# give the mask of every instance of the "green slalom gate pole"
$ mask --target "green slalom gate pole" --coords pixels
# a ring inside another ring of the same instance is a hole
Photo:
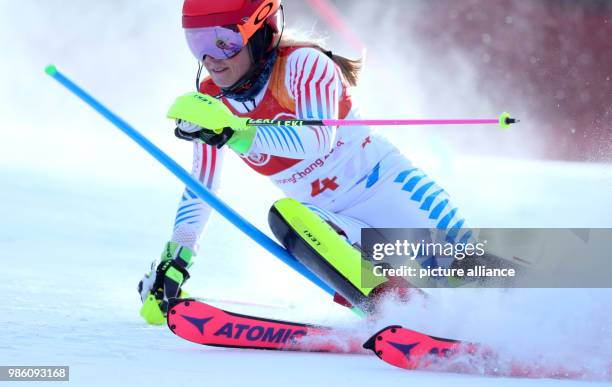
[[[280,245],[242,217],[195,179],[182,167],[155,145],[130,125],[107,108],[64,75],[53,65],[46,66],[45,72],[103,116],[134,141],[171,172],[199,197],[240,230],[269,252],[333,297],[336,292],[288,253],[286,249]],[[361,314],[358,309],[353,309],[357,314]]]

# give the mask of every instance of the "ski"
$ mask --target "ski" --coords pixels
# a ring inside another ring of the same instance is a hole
[[[592,369],[586,366],[577,364],[565,366],[549,364],[545,361],[529,361],[513,358],[504,358],[490,348],[480,344],[430,336],[396,325],[386,327],[375,334],[364,344],[364,348],[371,350],[382,360],[393,366],[410,370],[424,370],[503,377],[533,378],[574,379],[601,379],[602,376],[608,380],[612,374],[612,364],[605,369]]]
[[[409,369],[424,369],[442,361],[462,354],[473,355],[481,352],[485,353],[480,345],[456,340],[431,336],[396,325],[392,325],[380,330],[364,343],[364,348],[371,350],[381,359],[387,363],[400,368]]]
[[[264,318],[230,312],[194,299],[178,299],[171,303],[167,320],[170,330],[181,338],[201,345],[232,348],[353,354],[364,354],[373,351],[380,359],[393,366],[404,369],[504,377],[572,379],[587,379],[593,375],[593,370],[581,366],[563,367],[537,362],[503,358],[490,348],[480,344],[432,336],[396,325],[389,326],[376,333],[361,346],[362,340],[353,333],[330,327]],[[607,380],[612,374],[612,366],[603,371]]]
[[[181,338],[198,344],[221,347],[313,352],[344,353],[367,353],[361,344],[362,340],[345,331],[323,326],[277,320],[239,314],[223,310],[194,299],[179,299],[172,303],[168,312],[167,324],[171,331]]]

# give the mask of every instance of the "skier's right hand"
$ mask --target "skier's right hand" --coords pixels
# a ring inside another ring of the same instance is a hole
[[[198,125],[185,120],[177,119],[176,122],[175,136],[180,139],[189,141],[200,140],[208,145],[213,146],[219,149],[223,147],[233,136],[235,132],[231,128],[227,127],[218,133],[212,130],[200,127]]]
[[[175,134],[178,138],[190,141],[201,141],[211,146],[222,148],[225,144],[239,154],[246,154],[251,147],[256,135],[256,127],[249,125],[249,118],[235,116],[228,107],[212,96],[191,92],[177,98],[169,110],[167,117],[176,120]]]
[[[186,282],[189,277],[188,269],[193,263],[192,259],[195,254],[189,248],[181,246],[177,243],[172,241],[167,243],[161,255],[160,261],[155,260],[151,265],[150,272],[146,273],[143,278],[139,283],[138,288],[143,305],[140,311],[140,315],[144,318],[147,323],[154,325],[164,325],[169,301],[171,298],[186,297],[186,293],[181,290],[182,285]]]

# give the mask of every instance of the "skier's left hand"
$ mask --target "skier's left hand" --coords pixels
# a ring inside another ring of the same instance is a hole
[[[150,272],[146,273],[143,278],[139,283],[138,288],[143,305],[140,312],[141,316],[150,324],[157,325],[164,324],[169,302],[172,298],[186,297],[186,293],[182,291],[182,287],[189,277],[188,269],[193,263],[192,259],[195,254],[189,249],[171,241],[167,243],[162,253],[160,262],[154,260],[150,268]]]

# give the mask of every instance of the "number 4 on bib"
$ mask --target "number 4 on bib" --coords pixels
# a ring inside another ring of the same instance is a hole
[[[322,180],[318,179],[312,182],[312,186],[311,197],[315,197],[328,189],[335,191],[340,186],[336,182],[337,177],[333,177],[332,179],[326,178]]]

